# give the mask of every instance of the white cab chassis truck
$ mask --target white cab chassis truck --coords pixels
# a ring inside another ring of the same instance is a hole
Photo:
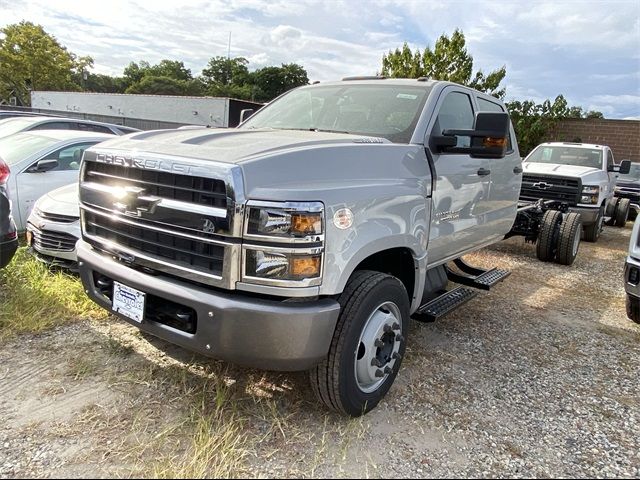
[[[100,305],[144,331],[202,354],[257,368],[288,371],[307,370],[315,396],[329,408],[357,417],[375,407],[393,384],[405,352],[410,318],[432,322],[509,275],[501,269],[481,270],[464,263],[460,257],[517,233],[543,245],[544,259],[572,263],[579,241],[579,216],[566,214],[541,200],[518,212],[522,167],[515,136],[503,104],[495,98],[457,84],[420,79],[408,80],[361,77],[301,87],[284,94],[234,129],[192,129],[143,132],[105,142],[87,151],[82,166],[80,186],[82,240],[78,242],[79,271],[88,295]],[[447,290],[450,279],[462,286]]]
[[[619,166],[615,164],[612,152],[608,146],[565,142],[548,142],[537,146],[523,161],[524,171],[520,198],[522,202],[530,202],[541,198],[562,203],[568,206],[570,212],[579,213],[582,221],[584,241],[594,242],[598,240],[604,224],[624,227],[629,213],[630,200],[614,197],[617,175],[629,173],[630,161],[624,160]]]

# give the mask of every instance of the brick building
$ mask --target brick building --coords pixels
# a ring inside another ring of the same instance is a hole
[[[573,141],[577,139],[582,142],[587,143],[608,145],[612,149],[616,162],[627,159],[640,163],[640,120],[594,119],[566,119],[559,122],[551,132],[547,141]]]

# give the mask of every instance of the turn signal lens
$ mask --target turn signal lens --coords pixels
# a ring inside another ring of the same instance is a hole
[[[483,141],[483,146],[487,148],[506,148],[507,142],[507,138],[487,137],[485,137]]]
[[[319,276],[320,270],[320,256],[305,256],[303,257],[292,257],[290,265],[291,269],[291,275],[295,277],[306,278],[310,278]]]
[[[322,231],[322,213],[297,213],[291,215],[291,232],[295,235],[309,235],[320,234]]]

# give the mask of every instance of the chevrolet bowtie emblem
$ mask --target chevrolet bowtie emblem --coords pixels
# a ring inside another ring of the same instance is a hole
[[[539,189],[544,190],[551,188],[554,185],[544,182],[537,182],[532,184],[532,186]]]
[[[118,200],[112,204],[116,210],[124,215],[140,217],[144,213],[153,213],[157,205],[160,203],[161,199],[156,197],[143,195],[146,189],[132,186],[128,186],[123,188],[119,187],[112,193]]]

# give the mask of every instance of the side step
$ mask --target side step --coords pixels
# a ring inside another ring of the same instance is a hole
[[[426,304],[421,306],[412,316],[413,319],[424,322],[433,322],[441,318],[453,310],[475,297],[479,293],[475,290],[464,287],[458,287],[437,297]]]
[[[498,283],[508,277],[511,272],[501,269],[495,268],[488,270],[474,267],[468,264],[461,259],[457,259],[453,262],[459,270],[465,274],[462,274],[447,267],[446,268],[448,278],[453,282],[483,290],[489,290]]]

